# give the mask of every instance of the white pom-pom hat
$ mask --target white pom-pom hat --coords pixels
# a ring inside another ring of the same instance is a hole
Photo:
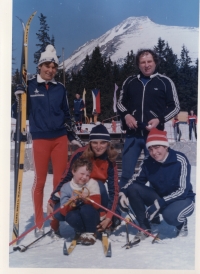
[[[56,56],[56,51],[53,45],[47,45],[45,51],[41,53],[40,60],[39,58],[38,66],[45,62],[53,62],[57,64],[58,66],[59,62],[57,55]]]
[[[146,142],[146,147],[149,148],[151,146],[156,145],[160,145],[164,146],[169,147],[169,143],[167,137],[167,133],[166,131],[162,131],[155,128],[154,128],[149,132]]]

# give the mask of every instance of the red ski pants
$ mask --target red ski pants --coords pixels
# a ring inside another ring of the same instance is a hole
[[[67,166],[68,156],[68,140],[66,135],[57,138],[47,139],[41,139],[33,140],[33,156],[35,173],[34,182],[32,189],[32,194],[33,204],[35,215],[35,223],[39,229],[43,224],[43,203],[44,189],[46,178],[48,171],[48,164],[50,159],[51,159],[53,170],[53,189],[55,189],[59,183],[64,172]]]

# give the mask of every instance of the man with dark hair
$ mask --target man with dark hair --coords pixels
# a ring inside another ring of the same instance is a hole
[[[126,136],[122,159],[122,175],[120,181],[120,187],[123,187],[132,176],[134,172],[137,160],[143,148],[146,156],[148,153],[145,146],[145,142],[150,129],[155,128],[160,130],[164,130],[164,123],[168,121],[178,114],[180,109],[179,102],[175,86],[171,79],[168,77],[158,73],[157,68],[159,63],[159,59],[156,53],[148,48],[143,50],[139,50],[136,56],[136,63],[140,71],[138,75],[128,77],[124,82],[117,105],[118,112],[122,120],[123,130],[126,130]]]
[[[76,125],[77,130],[80,131],[81,131],[82,123],[82,116],[84,108],[84,101],[80,98],[80,94],[77,93],[75,97],[77,97],[74,100],[74,114]]]

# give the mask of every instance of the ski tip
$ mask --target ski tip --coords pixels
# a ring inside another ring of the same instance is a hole
[[[160,239],[159,236],[158,238],[159,232],[154,238],[152,241],[152,244],[157,243],[161,240]]]
[[[66,255],[70,255],[68,253],[66,241],[65,240],[63,247],[63,254]]]
[[[106,254],[104,255],[107,257],[112,257],[111,243],[109,243],[108,249]]]

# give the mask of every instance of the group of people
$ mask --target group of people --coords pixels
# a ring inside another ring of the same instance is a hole
[[[189,127],[189,139],[191,142],[192,136],[192,130],[194,135],[194,136],[197,141],[197,127],[196,129],[197,123],[197,116],[195,115],[193,110],[192,109],[189,113],[187,123]],[[179,122],[178,115],[176,115],[173,120],[174,134],[174,138],[176,142],[181,140],[182,133],[179,126],[180,120]]]
[[[71,142],[71,117],[65,87],[54,80],[58,65],[58,60],[55,49],[52,45],[48,45],[41,55],[38,65],[39,74],[28,82],[27,97],[29,126],[33,141],[33,158],[35,173],[32,195],[36,228],[34,236],[38,237],[44,234],[43,193],[47,174],[48,164],[51,157],[53,169],[53,190],[47,206],[47,214],[53,213],[54,209],[61,208],[60,212],[52,215],[51,220],[52,236],[60,237],[59,225],[61,221],[65,221],[74,228],[75,233],[79,235],[78,241],[84,245],[95,244],[97,232],[114,229],[121,223],[120,214],[130,206],[134,212],[139,226],[144,230],[151,231],[151,222],[160,223],[159,213],[167,223],[177,228],[177,235],[187,236],[187,217],[191,215],[194,210],[194,195],[190,179],[191,167],[185,155],[169,148],[169,144],[164,127],[164,123],[176,116],[180,110],[178,98],[175,86],[171,79],[166,76],[159,74],[157,70],[159,62],[158,57],[153,50],[148,49],[137,51],[136,61],[139,71],[138,75],[128,77],[124,82],[117,106],[126,135],[122,158],[122,176],[118,178],[116,160],[118,153],[112,144],[110,134],[104,125],[100,124],[93,127],[89,135],[89,143],[85,146],[78,148],[68,161],[68,138]],[[146,157],[139,171],[136,175],[135,168],[139,155],[143,149]],[[74,110],[84,107],[79,95],[77,95]],[[145,239],[148,235],[140,230],[134,238]],[[16,96],[26,91],[20,84],[15,91]],[[80,113],[77,113],[77,121],[80,120]],[[117,213],[118,217],[111,213]],[[95,204],[90,201],[95,200]]]

